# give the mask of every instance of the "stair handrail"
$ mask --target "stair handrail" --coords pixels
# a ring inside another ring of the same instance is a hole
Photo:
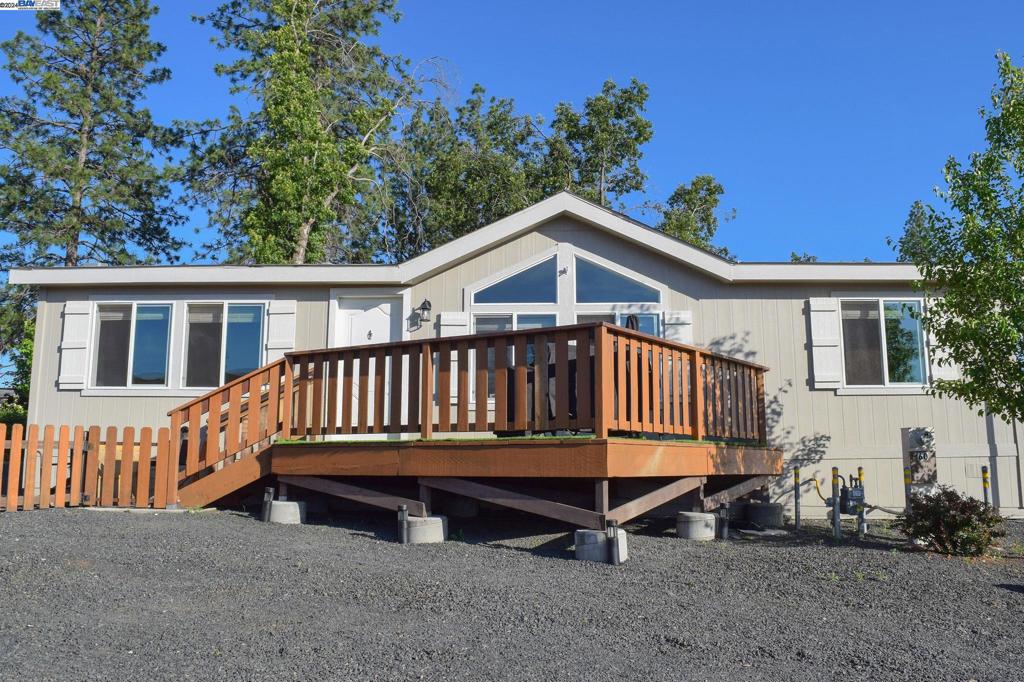
[[[286,363],[286,357],[281,357],[220,386],[211,389],[206,393],[200,396],[194,398],[168,411],[166,416],[172,416],[174,413],[186,410],[193,405],[207,400],[214,395],[223,391],[228,390],[234,386],[248,381],[255,376],[261,374],[276,365]]]

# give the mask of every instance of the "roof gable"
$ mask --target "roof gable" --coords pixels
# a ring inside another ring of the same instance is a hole
[[[621,214],[564,191],[399,265],[300,265],[222,266],[211,265],[47,268],[17,268],[10,271],[11,284],[60,285],[249,284],[308,284],[350,282],[364,284],[411,285],[530,231],[559,216],[570,216],[583,223],[688,266],[722,282],[904,282],[920,279],[916,266],[900,263],[735,263],[639,223]]]

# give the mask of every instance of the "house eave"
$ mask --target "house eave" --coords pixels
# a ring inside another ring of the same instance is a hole
[[[10,284],[41,286],[143,286],[166,285],[245,285],[263,284],[278,285],[360,284],[375,285],[399,284],[396,266],[354,266],[334,265],[258,266],[183,265],[178,266],[86,267],[64,268],[16,268],[9,271]]]
[[[726,283],[854,283],[909,282],[921,279],[914,265],[898,263],[734,263],[639,223],[627,217],[566,192],[562,192],[399,265],[288,265],[232,266],[204,265],[54,268],[15,268],[10,271],[10,283],[15,284],[46,286],[216,285],[255,284],[299,285],[335,284],[362,285],[413,285],[562,216],[568,216]]]

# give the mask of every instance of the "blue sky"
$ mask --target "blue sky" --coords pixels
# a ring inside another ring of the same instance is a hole
[[[726,188],[725,205],[738,211],[736,219],[721,228],[718,241],[746,261],[788,259],[790,251],[806,251],[828,260],[893,259],[885,236],[898,236],[911,201],[930,198],[948,154],[963,156],[983,144],[979,113],[995,79],[995,51],[1008,51],[1018,63],[1024,58],[1024,2],[822,3],[818,2],[726,3],[666,2],[489,2],[445,0],[399,0],[404,20],[386,28],[380,40],[387,50],[403,53],[415,63],[440,57],[454,90],[453,106],[479,81],[491,94],[515,98],[520,111],[549,117],[557,101],[580,104],[609,77],[623,83],[634,76],[650,85],[649,115],[655,130],[642,164],[650,178],[649,199],[663,200],[677,184],[703,172],[715,175]],[[164,63],[173,70],[173,80],[150,93],[148,104],[160,120],[221,116],[229,102],[226,83],[211,72],[221,55],[209,45],[210,29],[191,23],[189,15],[207,10],[213,3],[163,2],[152,31],[168,48]],[[0,14],[0,39],[35,25],[30,12]],[[196,213],[191,227],[202,228],[202,213]],[[0,79],[0,94],[10,92],[10,84]]]

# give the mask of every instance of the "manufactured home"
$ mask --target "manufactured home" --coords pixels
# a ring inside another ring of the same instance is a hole
[[[205,467],[238,473],[180,501],[208,503],[264,476],[413,476],[420,486],[467,494],[490,481],[578,478],[595,484],[595,517],[551,514],[589,526],[610,517],[608,494],[627,478],[650,482],[647,507],[695,490],[715,490],[713,478],[772,475],[771,497],[789,504],[792,468],[823,480],[836,465],[844,475],[863,467],[870,502],[881,506],[902,507],[909,429],[933,429],[935,479],[980,497],[984,467],[988,467],[993,504],[1010,515],[1022,508],[1018,426],[929,393],[933,379],[956,374],[956,368],[940,367],[913,314],[928,303],[913,286],[919,275],[912,265],[897,263],[735,263],[701,250],[564,192],[400,265],[208,266],[204,265],[15,269],[9,281],[38,288],[38,302],[29,423],[170,428],[182,494]],[[242,472],[242,450],[253,458],[272,448],[273,458]],[[806,503],[809,513],[824,514],[824,506]]]

